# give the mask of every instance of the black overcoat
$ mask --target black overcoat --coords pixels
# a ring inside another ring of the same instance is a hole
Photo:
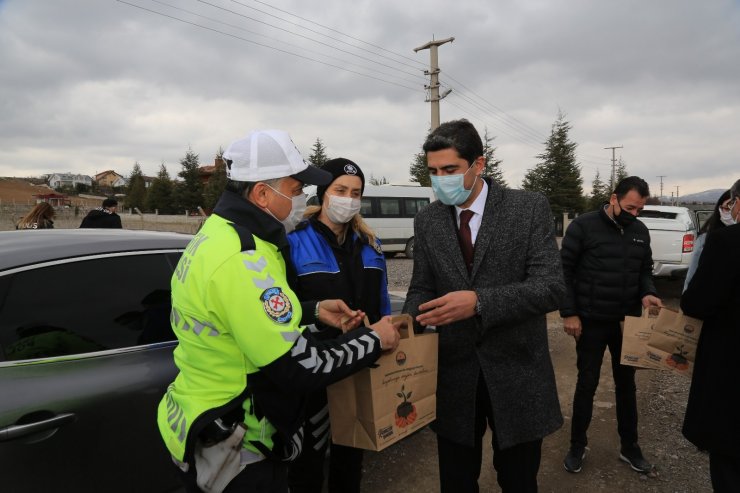
[[[476,239],[472,274],[467,272],[457,238],[454,208],[437,201],[419,211],[415,219],[414,269],[404,311],[416,316],[420,304],[453,291],[476,290],[481,306],[481,315],[437,328],[439,335],[439,362],[436,422],[431,426],[437,433],[458,443],[472,446],[474,442],[475,397],[479,375],[483,375],[490,395],[498,444],[503,449],[518,444],[539,439],[557,430],[563,423],[547,339],[546,313],[557,309],[564,287],[560,258],[555,240],[552,216],[547,200],[540,194],[502,188],[487,180],[489,187],[481,226]]]
[[[704,320],[698,344],[690,391],[683,427],[683,434],[694,444],[702,449],[740,458],[740,416],[735,402],[740,376],[740,251],[740,224],[712,231],[708,235],[697,269],[681,299],[681,308],[687,315]]]

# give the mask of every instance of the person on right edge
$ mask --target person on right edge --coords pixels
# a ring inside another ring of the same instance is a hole
[[[708,236],[696,271],[681,299],[681,308],[686,315],[704,320],[699,338],[691,384],[682,431],[687,439],[701,449],[709,452],[710,473],[713,490],[718,493],[740,492],[740,422],[734,394],[740,380],[740,367],[736,356],[740,345],[740,229],[737,224],[740,219],[740,179],[730,188],[729,216],[732,222],[729,226],[715,230]]]
[[[565,333],[575,337],[578,375],[573,404],[570,448],[564,460],[564,468],[571,473],[580,473],[586,453],[587,431],[592,418],[593,400],[598,385],[604,352],[608,346],[611,355],[612,373],[615,384],[617,423],[621,446],[619,458],[630,465],[633,470],[643,473],[651,471],[652,465],[644,458],[638,443],[635,368],[620,364],[622,337],[620,322],[627,316],[640,316],[643,307],[662,306],[652,280],[652,256],[648,228],[636,218],[644,207],[649,196],[649,185],[639,177],[629,176],[618,183],[607,204],[597,210],[578,216],[569,226],[562,241],[561,255],[566,286],[566,293],[560,308]]]
[[[547,199],[541,194],[504,188],[482,175],[485,163],[482,141],[473,124],[463,119],[444,123],[429,134],[423,146],[434,192],[438,200],[420,210],[414,219],[415,244],[413,273],[403,311],[412,315],[420,326],[434,326],[439,334],[437,416],[431,427],[437,435],[441,493],[478,493],[482,458],[482,442],[486,430],[490,428],[494,470],[502,493],[536,493],[543,438],[561,427],[563,422],[548,345],[546,313],[556,310],[564,289],[551,212]]]
[[[726,190],[719,198],[714,208],[712,215],[707,219],[698,232],[698,236],[695,241],[692,256],[684,284],[684,292],[689,284],[696,270],[706,239],[710,232],[733,224],[729,209],[730,195],[730,190]]]

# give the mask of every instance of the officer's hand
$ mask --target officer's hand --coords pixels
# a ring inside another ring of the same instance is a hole
[[[455,291],[425,303],[419,306],[420,313],[415,319],[422,325],[427,326],[435,326],[449,324],[461,320],[473,317],[475,314],[475,306],[478,298],[475,291]]]
[[[582,332],[582,327],[580,318],[577,316],[564,317],[563,321],[564,331],[565,333],[574,337],[577,342]]]
[[[391,322],[392,318],[389,316],[384,316],[380,321],[370,326],[371,329],[377,333],[381,341],[381,349],[390,351],[395,350],[399,343],[400,339],[400,335],[397,327]]]
[[[661,299],[655,296],[651,295],[647,295],[642,298],[642,304],[644,308],[649,308],[647,307],[652,306],[663,307],[663,304]]]
[[[362,310],[353,310],[348,307],[345,302],[339,299],[333,299],[331,300],[324,300],[319,303],[319,321],[327,325],[340,329],[344,332],[357,328],[363,321],[366,315]]]

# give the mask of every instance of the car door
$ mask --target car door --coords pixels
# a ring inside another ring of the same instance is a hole
[[[2,490],[17,493],[51,491],[97,492],[170,491],[178,486],[171,461],[159,435],[156,423],[157,404],[176,373],[172,355],[175,342],[169,325],[170,299],[170,279],[180,253],[176,251],[132,252],[73,259],[23,268],[0,276],[0,461],[2,465]]]

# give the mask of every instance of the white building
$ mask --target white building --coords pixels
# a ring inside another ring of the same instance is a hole
[[[74,188],[78,183],[89,187],[92,186],[93,181],[91,177],[86,175],[67,173],[56,173],[49,176],[49,186],[55,189],[59,189],[63,187],[69,187]]]

